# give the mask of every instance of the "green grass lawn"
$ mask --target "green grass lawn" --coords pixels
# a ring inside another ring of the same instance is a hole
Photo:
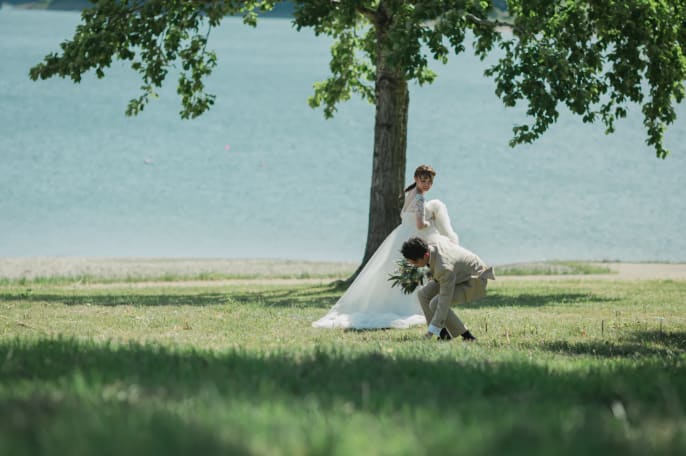
[[[175,287],[174,281],[156,289],[106,283],[95,287],[42,283],[0,285],[0,455],[96,455],[256,454],[260,455],[339,454],[462,454],[485,455],[686,454],[686,281],[575,281],[561,277],[559,281],[495,281],[486,299],[456,310],[479,339],[478,343],[422,341],[423,327],[406,330],[350,331],[313,329],[309,324],[329,309],[343,291],[327,285],[207,285],[199,288]]]

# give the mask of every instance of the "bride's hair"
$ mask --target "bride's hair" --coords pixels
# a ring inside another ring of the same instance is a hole
[[[433,179],[436,175],[435,170],[431,166],[427,165],[421,165],[416,168],[414,175],[415,178],[428,177],[433,181]],[[416,183],[414,182],[405,188],[404,192],[407,192],[411,190],[416,187]]]

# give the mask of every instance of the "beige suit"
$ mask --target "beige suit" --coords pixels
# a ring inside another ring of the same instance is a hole
[[[453,338],[467,331],[463,323],[451,309],[451,305],[474,301],[486,296],[487,279],[495,280],[495,276],[492,267],[488,267],[476,254],[450,241],[446,238],[441,238],[438,242],[429,244],[429,260],[428,264],[434,279],[418,291],[418,298],[428,323],[438,328],[446,328]]]

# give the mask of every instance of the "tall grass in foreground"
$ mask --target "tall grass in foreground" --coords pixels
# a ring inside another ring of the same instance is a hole
[[[364,331],[316,330],[309,325],[333,304],[342,291],[326,286],[208,286],[195,289],[167,287],[139,289],[38,286],[0,286],[0,454],[322,454],[684,454],[686,448],[686,282],[611,282],[570,280],[558,282],[496,282],[486,299],[457,310],[480,340],[476,343],[421,341],[423,329]]]

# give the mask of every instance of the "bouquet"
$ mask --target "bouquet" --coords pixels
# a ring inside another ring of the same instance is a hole
[[[404,294],[411,294],[419,285],[423,283],[425,277],[428,277],[430,273],[423,268],[418,268],[410,264],[405,259],[399,259],[396,263],[398,267],[393,274],[389,274],[388,280],[393,282],[391,287],[400,286]]]

